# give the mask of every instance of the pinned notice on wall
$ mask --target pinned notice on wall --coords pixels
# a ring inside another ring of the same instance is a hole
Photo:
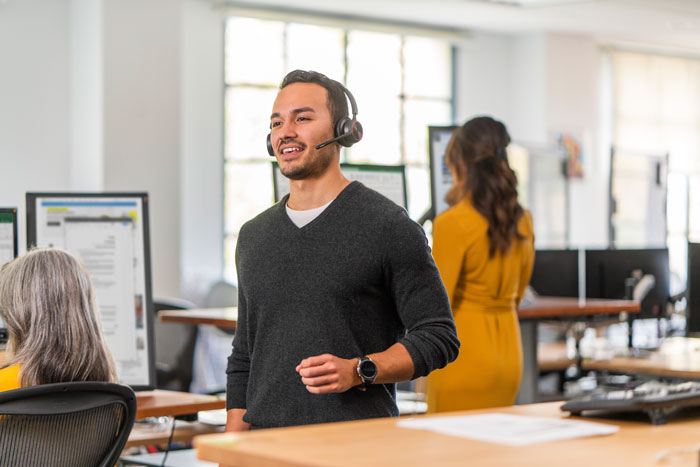
[[[551,441],[592,436],[609,435],[617,432],[619,428],[613,425],[576,420],[527,416],[497,413],[488,414],[424,418],[403,420],[397,422],[397,427],[426,430],[447,435],[513,446],[520,446]]]

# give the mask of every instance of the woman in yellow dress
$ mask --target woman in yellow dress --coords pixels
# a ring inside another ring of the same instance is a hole
[[[511,140],[504,125],[489,117],[476,117],[456,130],[447,147],[445,159],[453,178],[453,184],[445,199],[451,207],[435,219],[433,227],[433,255],[449,296],[461,346],[459,357],[444,369],[433,372],[428,378],[427,392],[428,412],[438,412],[512,405],[516,398],[522,374],[522,346],[516,310],[530,278],[534,257],[534,237],[531,214],[517,202],[517,179],[507,161],[506,148]]]
[[[116,381],[116,374],[114,364],[104,339],[100,319],[98,315],[94,289],[86,269],[77,259],[68,253],[57,249],[35,249],[3,266],[0,270],[0,311],[9,335],[5,367],[0,370],[0,391],[43,384],[79,381]]]

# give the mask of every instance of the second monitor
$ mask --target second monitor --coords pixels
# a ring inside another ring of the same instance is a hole
[[[382,194],[400,206],[407,208],[407,198],[405,174],[405,167],[402,165],[393,166],[362,164],[354,164],[342,163],[341,170],[344,176],[351,181],[359,181],[367,187],[372,189]],[[274,188],[275,202],[280,201],[283,197],[289,193],[289,181],[280,171],[279,166],[276,162],[272,162]]]

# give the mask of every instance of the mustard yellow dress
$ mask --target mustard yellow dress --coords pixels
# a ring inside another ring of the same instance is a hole
[[[515,239],[505,256],[497,251],[493,258],[489,257],[488,221],[473,207],[470,200],[466,199],[436,217],[433,227],[433,255],[449,296],[461,346],[458,358],[442,370],[435,371],[428,376],[427,387],[428,412],[439,412],[513,405],[518,391],[522,374],[522,345],[516,309],[530,278],[534,257],[534,234],[531,214],[527,210],[519,222],[518,230],[525,238],[521,240]]]
[[[6,391],[21,388],[19,379],[20,367],[19,365],[13,365],[5,368],[0,369],[0,391]]]

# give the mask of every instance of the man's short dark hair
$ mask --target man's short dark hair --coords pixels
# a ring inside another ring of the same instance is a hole
[[[343,85],[319,72],[300,70],[295,70],[287,73],[280,86],[280,90],[291,84],[296,83],[312,83],[320,85],[327,90],[327,105],[333,121],[335,130],[335,124],[342,118],[348,116],[348,105]]]

